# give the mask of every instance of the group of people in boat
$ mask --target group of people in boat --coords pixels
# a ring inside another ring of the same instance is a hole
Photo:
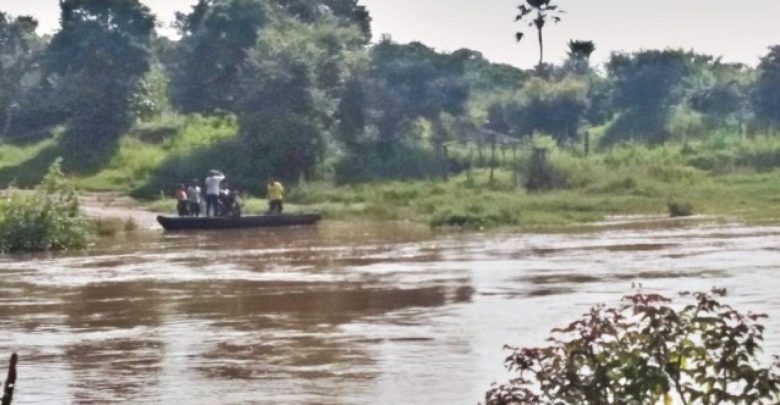
[[[193,179],[187,184],[181,183],[175,193],[178,215],[182,217],[200,217],[205,210],[205,217],[241,217],[243,205],[241,189],[232,185],[226,180],[226,176],[220,170],[211,170],[202,182],[197,179]],[[267,182],[268,214],[279,214],[283,213],[284,187],[278,180],[272,178]]]

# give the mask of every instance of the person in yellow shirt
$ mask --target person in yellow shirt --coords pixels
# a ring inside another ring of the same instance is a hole
[[[283,211],[283,201],[284,187],[280,182],[273,178],[271,178],[267,184],[267,196],[269,203],[269,214],[281,214]]]

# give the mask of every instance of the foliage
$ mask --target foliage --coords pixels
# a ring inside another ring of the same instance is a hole
[[[258,172],[290,179],[297,179],[303,174],[311,176],[316,163],[321,161],[325,146],[326,131],[338,129],[335,124],[344,81],[361,61],[353,57],[354,51],[362,46],[363,37],[356,29],[341,27],[333,21],[324,20],[312,26],[294,21],[282,21],[273,24],[251,54],[242,75],[243,94],[238,98],[235,109],[239,118],[242,142],[249,152],[256,156],[267,156],[265,168]]]
[[[168,115],[174,111],[169,99],[170,83],[168,75],[164,72],[164,68],[160,62],[155,62],[150,65],[150,69],[139,82],[137,88],[132,96],[130,109],[133,117],[137,118],[142,122],[148,122],[167,113]]]
[[[413,145],[402,144],[396,146],[395,153],[390,157],[377,156],[377,152],[369,150],[362,154],[351,154],[338,162],[335,168],[335,182],[342,184],[366,182],[379,179],[390,180],[405,180],[420,179],[430,177],[440,169],[433,154],[430,150],[418,148]]]
[[[0,201],[0,251],[5,252],[60,250],[85,247],[87,242],[86,222],[79,213],[78,202],[74,187],[66,179],[61,170],[59,159],[50,168],[43,181],[32,195],[17,191]]]
[[[775,46],[770,49],[768,54],[762,58],[759,67],[761,74],[756,84],[755,105],[757,115],[761,118],[776,125],[780,125],[780,46]]]
[[[249,51],[257,42],[260,32],[267,23],[267,12],[263,2],[256,0],[199,0],[189,14],[177,14],[177,26],[182,37],[175,53],[177,61],[171,66],[172,88],[172,100],[184,112],[210,112],[220,110],[231,111],[236,96],[240,91],[240,71]]]
[[[370,106],[370,116],[376,117],[373,123],[377,129],[378,138],[376,142],[380,158],[391,158],[395,148],[403,142],[402,127],[419,118],[425,118],[433,122],[438,129],[442,112],[457,115],[464,113],[465,103],[468,97],[468,89],[461,78],[464,74],[465,62],[463,54],[439,54],[422,44],[417,42],[406,45],[395,44],[386,36],[371,50],[371,62],[368,80],[366,84],[368,99],[373,101]],[[434,137],[435,141],[440,142],[442,137]]]
[[[580,79],[569,78],[559,82],[548,82],[538,78],[533,78],[526,83],[519,98],[502,106],[496,106],[491,121],[506,122],[505,127],[495,127],[500,131],[504,131],[517,137],[525,137],[530,136],[537,132],[552,134],[560,143],[576,139],[580,125],[584,119],[588,106],[588,84]]]
[[[62,103],[61,107],[67,114],[67,128],[62,145],[68,151],[66,164],[71,167],[83,168],[101,164],[113,154],[119,138],[132,124],[131,99],[140,80],[149,68],[149,48],[155,21],[148,8],[136,0],[110,0],[98,2],[91,0],[64,0],[60,2],[62,29],[54,35],[46,52],[45,67],[48,82],[55,83],[52,94]]]
[[[358,149],[361,139],[365,133],[367,121],[365,108],[366,102],[366,97],[362,83],[358,78],[351,78],[347,82],[336,113],[336,118],[338,121],[336,134],[339,141],[348,149],[354,151]]]
[[[605,141],[613,142],[621,138],[635,138],[646,139],[657,142],[666,140],[669,136],[664,130],[664,125],[671,109],[681,97],[680,89],[683,80],[689,69],[689,55],[679,51],[656,51],[652,50],[630,54],[614,53],[607,64],[608,73],[616,79],[614,102],[617,107],[623,109],[623,114],[610,130]]]
[[[36,83],[40,76],[40,72],[34,67],[42,46],[42,40],[34,33],[39,23],[31,17],[18,17],[14,18],[0,11],[0,136],[7,137],[15,114],[17,113],[24,96]]]
[[[518,376],[507,384],[492,388],[486,395],[486,404],[551,404],[566,403],[589,404],[618,403],[663,403],[704,404],[735,403],[763,404],[776,403],[780,397],[780,363],[764,368],[759,361],[764,328],[759,322],[765,315],[740,312],[717,300],[726,290],[714,290],[710,293],[682,294],[694,301],[681,309],[674,308],[668,298],[655,294],[639,294],[626,296],[617,308],[597,306],[567,327],[552,330],[551,346],[536,348],[514,348],[505,365]]]
[[[371,18],[366,7],[358,4],[358,0],[274,0],[284,9],[289,13],[299,19],[308,23],[312,23],[325,17],[333,16],[339,19],[342,25],[347,25],[354,24],[359,28],[366,43],[371,39]]]

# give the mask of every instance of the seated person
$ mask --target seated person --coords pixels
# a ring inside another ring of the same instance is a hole
[[[241,205],[240,190],[225,188],[221,190],[219,198],[220,206],[220,215],[227,217],[240,217],[241,213]]]

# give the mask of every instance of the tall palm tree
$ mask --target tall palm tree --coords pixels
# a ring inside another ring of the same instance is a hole
[[[565,13],[557,5],[553,5],[551,0],[525,0],[527,4],[523,4],[518,7],[519,11],[515,21],[520,21],[527,22],[528,26],[537,30],[540,54],[539,62],[539,66],[542,66],[544,53],[543,38],[543,29],[549,20],[557,23],[561,21],[560,14]],[[516,32],[516,41],[521,41],[524,36],[524,32]]]

